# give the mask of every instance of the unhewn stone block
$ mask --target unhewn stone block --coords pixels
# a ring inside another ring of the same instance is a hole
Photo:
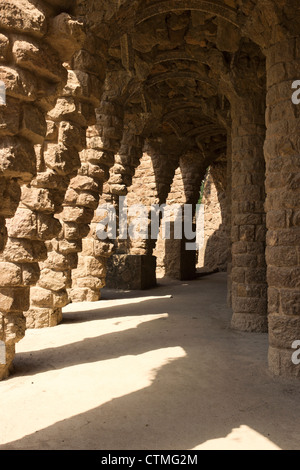
[[[12,136],[18,133],[20,124],[21,114],[21,110],[19,105],[16,105],[11,102],[7,102],[7,106],[3,107],[0,107],[0,136],[6,136],[4,135]]]
[[[0,262],[0,287],[6,287],[10,286],[10,287],[23,285],[22,284],[22,272],[21,267],[12,263],[4,262]]]
[[[47,167],[60,175],[65,175],[74,173],[80,166],[80,160],[77,152],[66,147],[61,143],[57,144],[48,144],[45,150],[44,155],[44,159]]]
[[[26,186],[22,186],[22,204],[26,206],[33,211],[44,212],[49,213],[53,213],[55,208],[50,191],[46,189],[38,188],[34,188]]]
[[[29,308],[29,288],[22,287],[18,287],[10,288],[0,287],[0,303],[2,312],[22,312]]]
[[[32,239],[37,238],[37,222],[35,213],[28,209],[22,208],[18,208],[18,209],[14,217],[7,222],[8,235],[13,238],[19,238]]]
[[[47,46],[40,42],[23,37],[15,37],[14,39],[12,51],[14,59],[17,65],[45,79],[56,83],[66,80],[67,76],[65,68],[62,65],[57,55],[48,44]]]
[[[17,30],[23,33],[30,33],[34,35],[41,36],[45,34],[47,30],[46,10],[41,3],[31,2],[28,0],[2,0],[0,6],[1,27],[13,31]]]
[[[3,256],[5,260],[17,263],[34,263],[38,261],[44,260],[47,256],[47,251],[45,246],[43,242],[28,240],[25,239],[9,238],[7,242]]]

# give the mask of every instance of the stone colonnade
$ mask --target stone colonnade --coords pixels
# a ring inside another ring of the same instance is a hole
[[[195,277],[195,253],[185,251],[185,240],[170,239],[163,246],[153,240],[104,242],[97,238],[97,207],[104,201],[113,203],[118,211],[120,196],[128,195],[128,204],[142,203],[149,208],[154,204],[197,204],[201,183],[208,167],[217,168],[221,153],[216,150],[227,134],[227,153],[221,155],[227,166],[226,201],[224,236],[228,245],[229,301],[233,311],[231,327],[242,331],[269,332],[269,370],[278,375],[300,376],[300,368],[291,361],[293,341],[300,340],[299,281],[300,202],[299,197],[299,145],[300,107],[292,99],[292,83],[300,78],[300,46],[297,2],[244,2],[238,7],[235,2],[191,2],[180,0],[158,3],[96,1],[91,4],[59,0],[3,0],[0,6],[0,80],[5,84],[6,102],[0,105],[0,346],[5,348],[5,363],[0,364],[0,379],[6,378],[10,372],[17,342],[24,336],[26,327],[55,326],[62,319],[62,309],[69,301],[98,300],[108,272],[110,286],[144,288],[155,284],[155,253],[166,274],[181,279]],[[224,177],[215,172],[217,184]]]

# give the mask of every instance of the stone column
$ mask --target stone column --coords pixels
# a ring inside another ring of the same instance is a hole
[[[300,39],[291,37],[290,39],[282,40],[269,48],[266,53],[267,57],[267,133],[265,147],[266,171],[266,185],[267,197],[266,201],[267,223],[267,248],[266,252],[267,266],[269,322],[269,365],[272,372],[277,375],[300,376],[300,366],[292,363],[293,342],[300,340],[300,264],[299,251],[300,229],[300,161],[299,157],[300,147],[300,105],[292,103],[292,83],[296,80],[300,80]]]
[[[263,151],[263,147],[265,136],[265,123],[264,113],[265,105],[263,93],[257,95],[253,94],[242,98],[237,97],[231,100],[232,116],[232,191],[231,222],[232,266],[231,276],[232,288],[232,306],[233,310],[232,327],[244,331],[254,331],[261,332],[267,330],[267,307],[265,245],[265,238],[266,234],[264,205],[265,197],[264,181],[265,177],[265,167]]]
[[[82,250],[78,256],[78,265],[72,272],[72,287],[69,291],[69,296],[72,302],[91,301],[96,301],[101,299],[100,289],[105,286],[106,270],[107,258],[111,255],[114,245],[108,242],[99,240],[97,236],[97,227],[99,220],[99,216],[96,210],[91,221],[88,236],[82,240]],[[123,122],[122,109],[115,103],[105,101],[97,111],[97,121],[96,125],[88,129],[87,148],[83,153],[86,160],[101,172],[105,169],[105,179],[101,179],[98,184],[98,197],[100,194],[100,205],[104,202],[105,194],[108,186],[109,170],[113,167],[115,155],[119,149],[122,134]]]
[[[182,215],[184,203],[192,206],[192,213],[195,214],[196,205],[199,199],[201,183],[204,178],[208,163],[204,162],[199,150],[199,155],[194,153],[188,153],[180,158],[180,165],[176,170],[173,182],[166,202],[168,206],[179,205],[182,209]],[[182,230],[183,235],[181,239],[174,239],[174,227],[173,216],[171,216],[171,238],[166,240],[159,239],[157,244],[156,251],[158,258],[158,265],[161,273],[172,278],[183,280],[194,279],[196,275],[196,250],[186,250],[186,243],[192,242],[184,238],[184,226]],[[195,224],[193,228],[195,231]]]
[[[123,240],[119,240],[117,250],[118,256],[114,256],[114,263],[110,263],[110,268],[108,272],[108,276],[107,285],[115,288],[132,289],[144,289],[152,287],[156,285],[156,257],[152,255],[156,244],[156,239],[151,239],[151,218],[152,214],[151,207],[155,205],[159,206],[165,203],[171,184],[176,167],[178,164],[178,158],[173,158],[169,155],[163,155],[161,151],[154,150],[149,142],[146,142],[143,151],[143,155],[132,179],[132,185],[128,188],[127,200],[128,210],[136,204],[142,204],[146,209],[147,213],[148,225],[147,230],[148,238],[143,238]],[[128,217],[128,225],[134,222],[134,217]]]

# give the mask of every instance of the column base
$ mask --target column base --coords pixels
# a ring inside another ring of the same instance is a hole
[[[196,251],[192,250],[186,250],[185,245],[186,241],[182,240],[172,239],[168,240],[165,240],[165,256],[164,260],[165,270],[165,275],[173,279],[182,280],[192,280],[196,278]]]
[[[268,333],[268,320],[266,316],[255,314],[238,313],[234,313],[232,317],[231,324],[232,328],[239,331],[249,332]]]
[[[23,313],[26,319],[26,329],[38,329],[52,327],[57,326],[62,320],[62,308],[46,308],[32,307],[27,311]]]
[[[275,376],[298,378],[300,377],[300,365],[293,363],[292,357],[296,350],[292,349],[282,349],[276,348],[269,346],[268,358],[269,370]]]
[[[152,256],[142,255],[114,254],[108,261],[107,269],[106,288],[128,290],[143,290],[157,286],[156,279],[156,257]]]

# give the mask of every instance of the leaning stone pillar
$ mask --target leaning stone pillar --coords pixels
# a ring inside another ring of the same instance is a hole
[[[68,251],[63,242],[60,250],[59,240],[66,229],[62,221],[56,216],[56,223],[58,223],[57,238],[49,237],[46,243],[47,251],[47,258],[40,263],[40,277],[37,284],[30,289],[30,307],[25,313],[27,328],[49,327],[58,323],[61,318],[61,307],[65,305],[68,300],[65,288],[69,281],[68,268],[77,260],[73,245]],[[71,118],[62,114],[60,119],[48,120],[48,129],[44,151],[44,171],[37,174],[36,184],[47,188],[55,194],[55,204],[54,209],[56,213],[61,213],[63,205],[70,182],[76,176],[80,166],[79,152],[85,144],[85,127],[77,123]]]
[[[17,187],[13,186],[17,180],[21,187],[19,204],[14,216],[7,221],[7,242],[0,259],[1,269],[0,294],[0,341],[6,345],[6,363],[0,366],[0,379],[7,376],[12,367],[15,345],[25,334],[25,320],[23,313],[29,306],[29,287],[37,282],[39,275],[38,262],[46,257],[45,241],[58,233],[59,225],[53,216],[56,205],[54,191],[43,186],[36,185],[37,178],[32,179],[37,172],[43,171],[43,146],[46,133],[46,112],[53,107],[56,98],[66,82],[66,73],[59,55],[45,39],[48,25],[51,21],[51,11],[40,1],[32,3],[24,1],[21,9],[18,1],[4,2],[5,18],[1,18],[1,26],[6,32],[0,36],[1,48],[1,56],[0,79],[5,83],[8,105],[2,117],[1,134],[6,136],[1,140],[0,149],[1,173],[15,179],[7,195]]]
[[[100,196],[100,204],[102,204],[104,188],[108,183],[109,171],[114,163],[114,157],[119,148],[122,135],[122,111],[119,106],[111,102],[104,102],[95,114],[98,116],[96,125],[89,128],[87,135],[87,149],[82,152],[82,156],[90,167],[98,168],[98,179],[96,171],[94,177],[98,184],[98,193],[97,204]],[[105,284],[107,258],[111,255],[113,244],[101,241],[97,237],[97,227],[99,219],[96,209],[92,217],[87,237],[82,240],[82,250],[78,256],[78,265],[72,272],[72,287],[69,291],[69,296],[72,302],[92,301],[96,301],[100,299],[100,290]]]
[[[232,306],[233,310],[232,327],[242,331],[254,331],[261,332],[267,330],[267,307],[265,245],[265,220],[264,205],[265,197],[264,180],[265,168],[263,150],[265,135],[265,124],[264,111],[265,103],[263,94],[252,95],[247,98],[236,97],[231,100],[232,114],[232,155],[231,166],[232,170],[231,181],[232,185],[231,192],[232,203],[231,210],[231,227],[232,261],[231,279],[232,287]]]
[[[267,50],[267,133],[265,147],[266,171],[266,187],[267,197],[266,201],[267,223],[267,248],[266,252],[267,266],[269,323],[269,365],[272,372],[277,375],[294,376],[300,377],[300,365],[293,363],[292,358],[294,341],[300,341],[300,264],[299,251],[300,229],[300,139],[300,104],[292,103],[292,95],[296,90],[292,88],[293,81],[300,80],[300,45],[299,38],[292,37],[275,44]]]
[[[72,287],[71,270],[77,268],[77,254],[82,250],[82,240],[89,233],[89,226],[94,214],[102,188],[103,181],[108,178],[107,159],[105,155],[84,149],[86,142],[85,136],[86,132],[85,125],[94,120],[94,113],[85,117],[75,114],[69,116],[70,121],[69,126],[70,130],[68,139],[64,139],[64,145],[67,146],[73,157],[77,156],[81,164],[79,170],[69,176],[69,184],[62,204],[63,208],[62,212],[57,216],[60,222],[61,228],[59,235],[47,243],[48,253],[47,259],[41,265],[41,274],[38,284],[31,291],[31,306],[26,315],[28,327],[38,328],[58,325],[62,318],[62,308],[70,301],[66,290]],[[74,121],[83,119],[81,126],[76,125],[74,133]],[[89,126],[87,134],[90,139],[93,126]],[[84,138],[78,140],[80,135]]]
[[[43,173],[38,175],[42,185],[54,188],[59,204],[56,208],[56,217],[60,223],[60,234],[47,243],[48,257],[40,264],[41,274],[38,284],[31,289],[30,308],[26,313],[27,327],[36,328],[56,325],[62,319],[62,309],[68,302],[67,288],[71,287],[71,270],[77,266],[77,254],[81,249],[81,241],[89,231],[88,225],[93,215],[93,211],[98,199],[98,179],[104,177],[105,171],[89,163],[81,151],[86,148],[86,128],[95,123],[95,108],[99,106],[106,64],[94,46],[94,37],[85,31],[84,24],[63,12],[52,22],[48,41],[62,52],[68,79],[56,102],[55,107],[49,111],[47,135],[43,153],[45,170],[50,174],[51,178],[43,178]]]

